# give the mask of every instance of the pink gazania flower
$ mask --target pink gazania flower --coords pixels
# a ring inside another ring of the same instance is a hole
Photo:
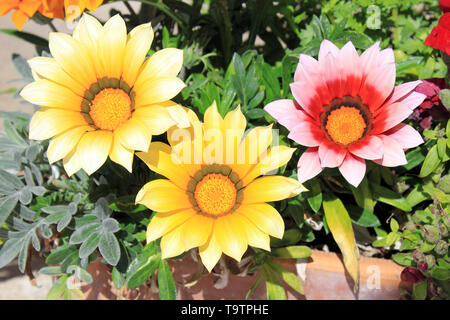
[[[392,167],[407,164],[404,149],[415,147],[424,142],[419,133],[410,126],[402,123],[427,96],[413,91],[421,81],[410,82],[395,86],[396,71],[393,50],[389,49],[380,50],[378,42],[369,48],[360,56],[350,41],[341,50],[328,40],[324,40],[321,44],[318,60],[301,53],[291,88],[295,100],[280,100],[269,103],[264,109],[290,131],[289,138],[302,145],[309,147],[300,158],[298,164],[298,179],[303,182],[317,175],[326,167],[337,167],[346,180],[356,188],[365,176],[366,167],[365,160],[371,160],[384,166]]]

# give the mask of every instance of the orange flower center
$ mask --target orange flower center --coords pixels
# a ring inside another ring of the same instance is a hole
[[[212,173],[204,176],[202,180],[197,183],[194,193],[194,197],[197,204],[203,213],[214,216],[220,216],[230,211],[236,205],[237,192],[236,185],[231,181],[229,177],[219,173]]]
[[[130,118],[132,109],[130,96],[126,92],[121,89],[111,88],[105,88],[96,94],[94,99],[91,102],[89,114],[93,122],[98,128],[106,130],[114,130]]]
[[[359,109],[352,107],[343,106],[330,112],[327,118],[327,121],[325,126],[328,133],[332,140],[340,144],[344,145],[348,145],[359,140],[363,135],[367,126],[363,117]]]
[[[321,127],[330,141],[345,147],[346,147],[364,138],[370,131],[372,127],[372,115],[367,106],[363,104],[360,98],[347,95],[341,98],[336,98],[331,101],[330,104],[324,106],[324,112],[320,115]]]

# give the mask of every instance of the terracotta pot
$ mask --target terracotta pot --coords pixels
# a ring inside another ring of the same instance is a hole
[[[359,291],[355,296],[353,292],[353,283],[350,276],[345,270],[340,255],[314,250],[312,255],[306,262],[306,282],[303,282],[305,295],[301,295],[287,287],[288,300],[353,300],[357,299],[368,300],[393,300],[400,299],[400,288],[408,288],[408,284],[401,282],[400,275],[403,268],[390,260],[361,257],[360,264],[361,273]],[[198,264],[189,256],[182,259],[169,261],[177,285],[178,299],[185,300],[233,299],[240,300],[245,299],[246,294],[259,276],[259,272],[251,276],[242,277],[237,275],[230,274],[228,284],[224,289],[218,289],[213,286],[220,279],[214,274],[203,275],[194,285],[187,287],[180,284],[187,282],[197,270]],[[158,294],[152,291],[149,285],[143,285],[137,290],[123,290],[119,292],[113,286],[109,267],[97,260],[89,266],[88,272],[90,272],[94,279],[93,283],[82,287],[87,299],[93,300],[102,299],[158,299]],[[293,259],[280,259],[276,261],[292,272],[297,273],[297,267],[301,266],[302,261]],[[266,299],[265,286],[263,282],[251,297],[251,299]]]

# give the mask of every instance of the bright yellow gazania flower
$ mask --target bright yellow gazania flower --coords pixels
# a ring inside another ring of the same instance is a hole
[[[190,126],[186,111],[179,105],[171,101],[186,85],[176,77],[182,67],[183,51],[174,48],[159,50],[144,62],[153,39],[153,31],[150,23],[141,25],[133,29],[128,35],[124,20],[118,15],[111,18],[103,26],[91,16],[84,13],[72,36],[61,33],[50,33],[49,46],[53,58],[39,57],[28,60],[36,80],[24,88],[21,93],[22,97],[34,104],[43,106],[31,119],[29,137],[34,140],[44,140],[53,137],[46,152],[50,163],[63,159],[64,167],[69,176],[83,168],[89,175],[99,169],[109,156],[111,160],[122,165],[131,173],[134,150],[147,151],[153,135],[162,134],[175,124],[183,127]]]
[[[159,142],[152,143],[147,153],[142,152],[136,153],[152,170],[168,178],[155,180],[144,185],[137,195],[136,201],[157,212],[149,224],[147,231],[147,242],[161,238],[162,258],[174,257],[197,246],[203,263],[210,272],[223,253],[239,261],[249,245],[270,251],[270,235],[281,239],[284,232],[284,222],[277,210],[266,202],[277,201],[294,196],[306,190],[298,180],[277,175],[258,177],[287,163],[295,150],[284,146],[275,146],[267,150],[272,140],[272,126],[254,128],[243,138],[246,125],[246,120],[239,107],[222,118],[214,104],[206,110],[203,125],[192,111],[188,111],[191,122],[191,127],[182,131],[172,127],[168,132],[169,145]]]

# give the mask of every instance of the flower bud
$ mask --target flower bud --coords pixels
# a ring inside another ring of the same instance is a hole
[[[436,261],[434,256],[432,255],[429,255],[425,256],[425,263],[427,264],[427,268],[428,270],[432,269],[435,265],[435,261]]]
[[[426,262],[424,261],[419,261],[417,265],[419,270],[424,271],[428,270],[428,266]]]
[[[415,250],[413,253],[413,259],[417,262],[423,261],[425,256],[424,253],[418,250]]]
[[[407,267],[403,269],[401,273],[401,279],[402,281],[407,283],[416,284],[423,281],[425,278],[421,272],[417,269],[412,267]]]
[[[436,245],[434,249],[435,252],[439,255],[443,256],[447,254],[448,252],[448,246],[446,242],[442,240],[440,240]]]
[[[426,240],[427,242],[432,243],[437,243],[440,239],[440,234],[439,229],[435,226],[429,225],[425,225],[423,229],[422,230],[422,238]]]
[[[441,235],[441,237],[447,237],[449,233],[448,234],[448,229],[445,225],[445,224],[441,222],[439,225],[439,231]]]

